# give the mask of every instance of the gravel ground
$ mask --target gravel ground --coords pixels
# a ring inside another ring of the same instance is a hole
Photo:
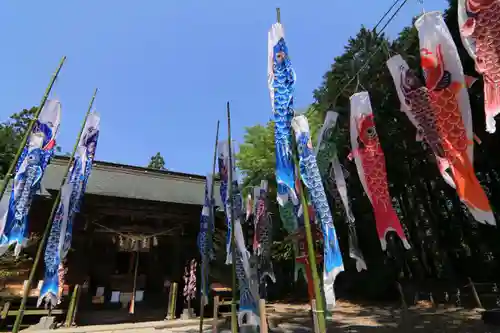
[[[450,307],[445,308],[441,307],[435,309],[425,304],[408,309],[405,313],[393,306],[369,305],[361,305],[343,301],[339,301],[328,326],[328,333],[346,332],[359,333],[371,332],[375,333],[422,332],[436,333],[440,332],[453,333],[489,333],[500,332],[500,327],[487,327],[481,320],[479,311]],[[308,305],[272,304],[268,307],[270,322],[270,332],[283,333],[300,333],[313,332],[311,321],[308,315]],[[168,331],[174,333],[199,333],[197,328],[186,327]],[[230,333],[230,327],[226,325],[220,329],[220,333]],[[208,329],[206,333],[212,333]]]

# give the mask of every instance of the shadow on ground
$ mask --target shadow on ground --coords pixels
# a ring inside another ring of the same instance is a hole
[[[361,304],[339,301],[328,326],[327,333],[344,332],[356,333],[375,332],[440,332],[487,333],[500,332],[500,327],[489,327],[482,323],[479,311],[458,308],[452,308],[412,307],[405,312],[394,306]],[[269,306],[272,331],[277,332],[292,333],[313,332],[311,319],[306,305],[277,304]]]

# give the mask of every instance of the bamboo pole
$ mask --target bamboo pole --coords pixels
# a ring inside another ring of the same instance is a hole
[[[266,300],[261,298],[259,301],[259,305],[260,325],[260,333],[268,333],[267,317],[266,310]]]
[[[483,309],[483,306],[481,302],[478,294],[474,284],[471,278],[469,276],[468,278],[469,286],[471,287],[472,293],[475,301],[478,308]]]
[[[320,286],[320,281],[317,269],[316,256],[314,247],[315,243],[312,234],[310,223],[308,207],[307,201],[305,195],[305,190],[301,181],[299,181],[300,198],[302,207],[307,244],[309,261],[312,275],[312,281],[314,289],[316,306],[312,308],[313,314],[316,311],[319,329],[319,333],[326,333],[326,325],[324,307],[323,308],[324,300]],[[293,158],[296,166],[296,170],[300,170],[299,163],[296,154],[296,149],[295,136],[292,129],[292,144]]]
[[[137,247],[137,249],[135,255],[134,275],[133,278],[133,286],[131,298],[131,301],[129,309],[129,314],[134,314],[135,312],[135,303],[137,284],[137,278],[139,262],[139,248],[140,244],[136,241]]]
[[[9,182],[13,175],[14,169],[25,146],[31,133],[34,126],[43,108],[55,82],[64,63],[66,59],[66,56],[63,56],[56,70],[52,76],[48,86],[43,96],[35,114],[29,125],[19,146],[18,150],[7,171],[4,177],[2,184],[0,188],[0,199],[2,198],[5,192],[7,186]]]
[[[260,326],[260,333],[268,333],[269,329],[268,326],[266,309],[267,289],[267,283],[265,277],[263,280],[261,274],[258,274],[259,282],[259,297],[260,295],[259,304]],[[265,207],[269,207],[268,195],[267,197],[266,195]],[[257,267],[259,266],[257,263]],[[254,199],[257,200],[257,198]]]
[[[231,329],[232,333],[238,333],[237,312],[237,307],[236,272],[236,255],[235,250],[234,219],[233,184],[233,173],[232,147],[231,140],[231,130],[230,105],[227,101],[227,111],[228,133],[229,164],[228,179],[228,191],[230,203],[231,210],[230,214],[231,230],[231,242],[232,266],[232,292],[231,315]]]
[[[215,144],[214,149],[212,169],[212,179],[210,191],[210,195],[209,200],[212,201],[214,196],[215,170],[217,158],[217,151],[220,121],[218,119],[217,123],[216,130]],[[203,329],[204,314],[205,300],[203,295],[201,295],[200,300],[200,320],[199,333],[202,333]],[[202,258],[202,274],[206,273],[209,265],[206,261],[209,258]],[[210,217],[210,221],[215,224],[214,215],[214,208],[211,201]],[[208,239],[212,241],[212,233],[211,226],[208,226],[207,235],[208,233]],[[205,284],[203,287],[208,287],[209,274],[207,273],[205,276],[205,281],[201,282]],[[204,291],[207,293],[208,298],[209,289]]]
[[[76,305],[78,297],[77,297],[80,291],[80,285],[76,284],[73,291],[68,309],[67,315],[66,316],[65,327],[71,327],[74,321],[76,310]]]
[[[316,256],[314,246],[315,244],[312,235],[310,223],[308,207],[306,197],[305,199],[304,187],[300,181],[300,198],[303,209],[304,226],[306,234],[306,238],[308,247],[308,257],[311,269],[314,289],[316,305],[312,310],[312,311],[317,313],[318,324],[320,333],[326,333],[326,326],[325,315],[323,305],[323,296],[320,287],[318,271],[317,272]],[[293,156],[296,167],[296,170],[299,170],[299,163],[295,153],[296,149],[293,149]],[[276,8],[276,19],[279,24],[281,22],[280,8]],[[292,145],[295,144],[293,129],[291,134],[292,138]]]
[[[17,317],[14,324],[12,333],[18,333],[21,325],[30,289],[35,275],[36,269],[41,258],[43,250],[49,234],[54,216],[61,197],[61,190],[60,190],[54,202],[50,216],[48,220],[42,237],[40,240],[31,270],[28,279],[27,288],[24,288],[23,292],[23,296]],[[91,100],[81,128],[79,133],[72,153],[68,161],[67,165],[60,187],[62,187],[65,183],[75,155],[81,135],[84,130],[86,121],[91,110],[98,90],[96,88]]]

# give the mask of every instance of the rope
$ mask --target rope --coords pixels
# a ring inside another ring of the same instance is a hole
[[[386,43],[381,43],[374,52],[372,52],[362,67],[358,70],[356,74],[352,76],[348,82],[341,88],[337,94],[334,99],[334,104],[340,96],[345,90],[359,75],[369,64],[371,59],[378,53],[385,44]],[[396,10],[383,26],[380,31],[377,33],[376,37],[380,36],[387,26],[392,21],[402,8],[409,0],[403,0],[399,6]],[[378,26],[388,14],[395,6],[400,0],[396,0],[389,9],[378,22],[373,30],[375,31]]]
[[[168,234],[174,230],[179,229],[177,228],[173,228],[166,231],[164,231],[148,235],[141,235],[139,236],[135,235],[131,235],[123,233],[111,228],[107,227],[96,222],[90,222],[100,227],[113,233],[115,233],[125,238],[127,238],[133,240],[138,240],[147,239]]]
[[[393,4],[390,7],[379,20],[373,29],[374,30],[378,29],[377,28],[385,18],[392,10],[400,0],[395,0]]]

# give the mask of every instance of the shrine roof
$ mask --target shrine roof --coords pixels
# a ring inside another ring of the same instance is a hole
[[[204,197],[205,176],[193,174],[151,169],[147,168],[100,161],[95,161],[93,166],[92,173],[89,179],[86,191],[88,194],[126,198],[185,204],[202,205]],[[69,158],[64,156],[56,156],[52,160],[46,171],[42,181],[42,187],[47,190],[58,190],[60,186]],[[218,195],[220,187],[218,182],[215,182],[214,194],[216,205],[221,206],[220,196]]]

